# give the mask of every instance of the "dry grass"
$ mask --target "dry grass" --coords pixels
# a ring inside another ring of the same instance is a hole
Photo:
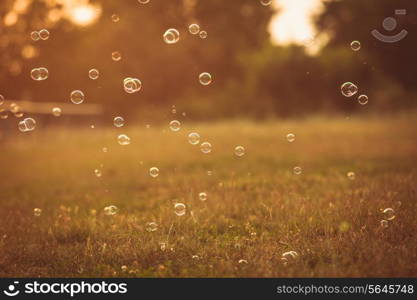
[[[19,135],[1,145],[0,276],[62,276],[66,277],[157,276],[222,276],[280,277],[303,276],[417,276],[416,215],[416,175],[417,147],[416,116],[373,119],[311,119],[300,121],[276,121],[257,124],[243,121],[186,125],[177,134],[159,126],[149,128],[128,126],[120,129],[48,129],[40,127],[33,133]],[[186,134],[194,129],[213,144],[213,153],[205,155],[187,142]],[[384,216],[380,209],[393,207],[397,217],[384,229],[379,225]],[[290,250],[296,250],[300,257],[284,266],[280,254]],[[187,204],[187,214],[181,218],[174,214],[173,204],[177,201]],[[129,146],[118,146],[116,138],[117,133],[127,133],[133,141]],[[112,204],[118,206],[121,212],[114,216],[105,216],[102,208]],[[234,157],[233,150],[236,145],[244,145],[247,152],[243,158]],[[154,232],[146,232],[146,222],[156,221],[160,227]],[[160,169],[160,176],[154,180],[147,172],[153,165]],[[297,134],[296,142],[289,144],[284,137],[289,131]],[[208,200],[202,203],[198,198],[198,192],[208,192]],[[103,177],[96,178],[93,171],[102,164]],[[304,169],[301,175],[294,175],[292,170],[297,164]],[[350,181],[345,174],[350,171],[356,172],[356,180]],[[36,218],[32,212],[35,207],[42,208],[42,215]],[[165,252],[161,250],[159,242],[168,242]],[[108,153],[102,153],[102,147],[108,147]],[[247,264],[237,263],[242,259],[247,260]]]

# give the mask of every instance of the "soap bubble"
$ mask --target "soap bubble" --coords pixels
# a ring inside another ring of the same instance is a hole
[[[71,102],[75,104],[79,104],[83,103],[85,97],[83,92],[79,90],[75,90],[71,92],[70,97]]]
[[[181,126],[181,125],[180,121],[176,120],[172,120],[169,124],[169,128],[172,129],[170,130],[176,132],[180,130]]]
[[[198,34],[200,30],[200,26],[197,24],[193,24],[189,25],[189,32],[194,35]]]
[[[173,29],[175,28],[171,28],[167,30],[166,31],[163,36],[165,43],[169,44],[173,44],[178,42],[179,40],[180,35],[178,31],[179,30]]]
[[[175,203],[174,206],[174,211],[177,216],[181,216],[185,215],[186,211],[186,207],[185,204],[181,203]]]
[[[212,145],[208,142],[203,142],[202,144],[201,142],[200,148],[203,153],[206,154],[210,153],[212,150]]]
[[[116,23],[120,21],[120,19],[119,15],[115,14],[114,13],[111,17],[112,21]]]
[[[195,145],[199,144],[200,140],[200,136],[199,134],[195,132],[191,132],[188,136],[188,140],[190,144]]]
[[[122,57],[120,52],[119,51],[115,51],[111,53],[112,57],[112,60],[115,61],[120,61]]]
[[[381,227],[386,228],[389,226],[389,222],[386,220],[382,220],[380,221]]]
[[[97,177],[101,177],[102,175],[102,173],[100,169],[96,169],[95,168],[94,173],[96,176]]]
[[[5,100],[5,97],[4,96],[0,94],[0,104],[1,106],[4,102]]]
[[[47,79],[49,75],[49,72],[47,68],[43,67],[38,67],[40,68],[35,68],[31,70],[31,78],[36,81],[42,81]]]
[[[124,90],[128,93],[132,94],[133,93],[140,91],[142,87],[142,83],[139,79],[135,78],[128,77],[123,80],[123,82]]]
[[[99,71],[97,69],[93,68],[94,69],[89,70],[89,78],[93,80],[94,80],[98,79],[99,75]]]
[[[241,156],[245,155],[245,148],[242,146],[236,146],[234,150],[235,155],[239,157],[243,157]]]
[[[261,5],[265,6],[269,6],[272,2],[272,0],[260,0]]]
[[[298,166],[297,166],[293,168],[293,173],[296,175],[300,175],[302,172],[302,168]]]
[[[18,124],[18,128],[21,132],[25,132],[32,131],[35,129],[36,125],[36,121],[32,118],[25,118],[24,120],[19,122]]]
[[[40,38],[39,32],[37,31],[32,31],[30,35],[32,40],[34,41],[38,41]]]
[[[124,126],[124,122],[125,122],[123,118],[119,116],[115,117],[113,121],[114,125],[114,126],[119,128],[123,126]]]
[[[363,94],[359,96],[358,99],[358,103],[362,105],[366,105],[368,102],[368,96]]]
[[[62,112],[61,108],[57,107],[53,107],[55,108],[52,108],[52,115],[56,117],[57,117],[61,116]]]
[[[344,82],[341,87],[341,91],[342,95],[346,97],[350,97],[354,95],[358,92],[358,87],[354,84],[351,82]]]
[[[209,85],[212,81],[212,77],[210,73],[204,72],[199,75],[199,80],[201,84],[205,86]]]
[[[154,178],[158,177],[159,173],[159,169],[156,167],[151,167],[149,170],[149,175]]]
[[[199,193],[199,200],[202,201],[206,201],[208,198],[207,193],[203,192]]]
[[[203,30],[199,32],[199,37],[202,39],[206,39],[208,35],[206,31]]]
[[[33,213],[35,214],[33,215],[37,217],[41,216],[42,210],[43,209],[38,208],[34,208]]]
[[[146,230],[149,232],[153,232],[157,230],[158,228],[158,224],[155,222],[149,222],[147,223],[146,224]]]
[[[295,141],[295,134],[292,133],[288,133],[286,137],[287,141],[291,143]]]
[[[237,262],[240,264],[248,264],[248,261],[244,259],[241,259]]]
[[[354,172],[349,172],[348,171],[347,176],[350,180],[355,180],[356,175],[355,174]]]
[[[123,146],[131,144],[130,143],[130,138],[125,134],[122,134],[118,135],[118,143]]]
[[[361,47],[361,43],[360,42],[355,40],[356,41],[352,41],[350,45],[352,50],[355,51],[359,51]]]
[[[138,0],[139,3],[143,4],[147,4],[151,1],[149,0]]]
[[[39,35],[40,39],[45,40],[47,40],[48,39],[50,34],[48,30],[47,29],[43,29],[39,31]]]
[[[117,214],[119,211],[118,207],[113,205],[112,205],[105,207],[104,210],[105,215],[108,215],[109,216]]]
[[[8,117],[8,111],[4,109],[0,109],[0,119],[7,119]]]
[[[394,219],[396,217],[395,215],[395,211],[391,208],[387,208],[383,210],[383,214],[385,215],[385,219],[390,221]]]

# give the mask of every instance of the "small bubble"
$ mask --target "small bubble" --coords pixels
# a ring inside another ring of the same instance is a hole
[[[31,78],[36,81],[41,81],[46,80],[49,76],[49,72],[47,68],[43,67],[38,67],[40,68],[35,68],[31,70]]]
[[[112,205],[105,207],[104,210],[105,215],[109,215],[108,216],[117,214],[119,211],[118,207],[113,205]]]
[[[350,180],[355,180],[356,175],[355,174],[354,172],[349,172],[348,171],[347,176]]]
[[[202,142],[200,146],[201,152],[203,152],[205,154],[209,154],[212,150],[212,145],[208,142],[203,142],[203,144]]]
[[[157,230],[158,228],[158,224],[155,222],[149,222],[147,223],[146,224],[146,230],[149,232],[153,232]]]
[[[203,192],[199,193],[199,200],[202,201],[206,201],[208,198],[207,193]]]
[[[394,209],[390,208],[387,208],[383,210],[383,214],[385,215],[385,219],[389,221],[393,220],[396,216],[395,217],[395,213]]]
[[[112,51],[111,57],[112,55],[112,60],[115,61],[120,61],[122,57],[120,52],[118,51],[114,51],[113,53]]]
[[[359,96],[358,97],[358,103],[362,105],[366,105],[368,102],[368,96],[363,94]]]
[[[178,31],[179,30],[173,29],[175,28],[171,28],[167,30],[166,31],[163,36],[165,43],[169,44],[173,44],[178,42],[179,40],[180,35]]]
[[[158,177],[159,175],[159,169],[156,167],[151,167],[149,170],[149,175],[154,178]]]
[[[101,177],[102,175],[102,174],[101,170],[97,169],[96,170],[95,168],[94,173],[96,177]]]
[[[18,124],[18,128],[21,132],[25,132],[32,131],[35,129],[36,125],[36,121],[32,118],[25,118],[24,120],[19,122]]]
[[[115,23],[119,22],[120,20],[120,19],[119,15],[115,14],[114,13],[111,17],[112,21]]]
[[[245,148],[242,146],[236,146],[234,150],[235,155],[239,157],[241,157],[245,155]]]
[[[174,211],[177,216],[181,216],[185,215],[186,212],[186,208],[185,204],[181,203],[175,203],[174,207]]]
[[[202,39],[206,39],[208,35],[206,31],[203,30],[199,32],[199,37]]]
[[[103,153],[107,153],[108,152],[108,148],[107,147],[103,147],[102,150]]]
[[[265,6],[269,6],[272,2],[272,0],[260,0],[261,5]]]
[[[294,259],[298,258],[298,253],[295,251],[287,251],[289,252],[284,252],[281,257],[286,259],[288,261],[294,260]]]
[[[143,4],[147,4],[151,1],[149,0],[138,0],[139,3]]]
[[[354,95],[358,92],[358,87],[354,84],[351,82],[344,82],[341,87],[341,91],[342,95],[346,97],[350,97]]]
[[[118,143],[123,146],[131,144],[130,143],[130,138],[125,134],[122,134],[118,135]]]
[[[248,264],[248,261],[244,259],[241,259],[237,262],[240,264]]]
[[[169,128],[174,132],[178,132],[180,130],[181,126],[181,125],[180,121],[176,120],[172,120],[169,124]]]
[[[195,145],[199,144],[200,140],[200,136],[199,134],[195,132],[190,132],[188,136],[188,140],[190,144]]]
[[[50,34],[48,30],[47,29],[43,29],[39,31],[39,35],[40,39],[45,40],[47,40],[48,39]]]
[[[297,166],[293,168],[293,173],[296,175],[300,175],[302,172],[302,168],[298,166]]]
[[[165,242],[160,242],[159,244],[161,251],[165,251],[167,247],[167,243]]]
[[[194,35],[198,34],[200,30],[200,26],[197,24],[193,24],[189,25],[189,32]]]
[[[287,141],[291,143],[295,141],[295,134],[292,133],[288,133],[286,137]]]
[[[97,69],[93,68],[94,69],[90,69],[88,74],[90,79],[95,80],[99,78],[99,71]]]
[[[1,106],[4,102],[5,100],[5,97],[4,96],[0,94],[0,104]]]
[[[123,86],[125,91],[130,94],[140,91],[142,87],[142,83],[138,78],[134,78],[128,77],[123,80]]]
[[[33,213],[35,214],[33,215],[37,217],[41,216],[42,210],[43,209],[38,208],[34,208]]]
[[[380,221],[381,227],[386,228],[388,228],[389,224],[390,223],[386,220],[382,220]]]
[[[125,121],[124,121],[123,117],[119,116],[115,117],[113,120],[114,126],[119,128],[124,126]]]
[[[83,103],[85,97],[83,92],[79,90],[75,90],[71,92],[70,97],[71,102],[75,104],[79,104]]]
[[[61,108],[57,107],[53,107],[55,108],[52,108],[52,115],[56,117],[57,117],[61,116],[62,112]]]
[[[352,41],[350,45],[351,49],[354,51],[359,51],[361,47],[361,43],[360,42],[355,40],[356,41]]]
[[[199,81],[202,85],[206,86],[209,85],[212,81],[212,77],[210,73],[204,72],[199,75]]]

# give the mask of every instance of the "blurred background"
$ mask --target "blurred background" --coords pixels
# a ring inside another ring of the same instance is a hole
[[[315,114],[391,113],[416,108],[417,70],[416,47],[417,2],[408,0],[334,0],[275,0],[270,4],[265,0],[203,0],[124,0],[1,0],[0,5],[0,94],[9,101],[2,105],[0,123],[16,125],[16,120],[5,106],[16,101],[28,101],[36,103],[61,103],[72,106],[69,97],[71,90],[82,90],[87,98],[77,109],[82,110],[90,104],[100,105],[93,121],[112,125],[111,119],[118,114],[129,120],[144,122],[164,120],[175,111],[190,120],[205,120],[231,118],[252,118],[256,119],[298,117]],[[355,97],[347,98],[340,93],[340,85],[349,80],[359,85],[359,94],[369,95],[368,105],[359,105]],[[404,29],[408,31],[407,37],[396,43],[382,43],[370,34],[374,28],[387,35],[393,35]],[[125,77],[138,77],[143,83],[141,92],[129,94],[124,91],[122,83]],[[31,79],[30,71],[38,66],[49,69],[49,79],[37,82]],[[180,33],[179,43],[169,45],[164,42],[163,35],[168,28],[176,28]],[[50,32],[49,39],[33,41],[30,33],[44,28]],[[398,23],[392,33],[384,30],[382,23],[386,17],[393,17]],[[188,26],[195,23],[208,34],[206,39],[189,33]],[[205,87],[199,83],[198,77],[203,71],[213,75],[213,83]],[[91,81],[87,72],[93,68],[99,69],[100,77]],[[352,51],[350,44],[357,39],[361,44],[360,51]],[[120,61],[112,61],[113,51],[119,51],[122,57]],[[406,9],[407,15],[397,17],[394,13],[396,9]],[[53,119],[52,114],[45,114],[37,118]],[[83,120],[85,116],[78,117],[74,124]]]

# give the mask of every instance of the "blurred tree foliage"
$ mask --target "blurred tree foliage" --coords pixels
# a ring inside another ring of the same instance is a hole
[[[6,98],[39,101],[69,102],[69,93],[75,89],[84,90],[87,102],[104,104],[106,116],[120,114],[148,117],[158,113],[169,114],[173,104],[180,112],[186,111],[189,118],[205,118],[239,116],[264,117],[271,115],[287,116],[326,111],[351,111],[363,109],[354,101],[340,95],[340,85],[346,81],[357,82],[361,92],[370,95],[370,107],[387,110],[412,107],[417,84],[415,50],[417,37],[411,33],[402,41],[395,44],[383,44],[369,34],[372,29],[383,31],[381,23],[385,17],[394,16],[395,8],[407,8],[408,16],[397,16],[399,28],[415,29],[417,2],[404,0],[326,1],[324,10],[316,19],[319,34],[329,36],[329,42],[316,56],[307,55],[304,46],[277,47],[271,44],[267,29],[273,12],[272,8],[260,5],[259,1],[249,0],[226,1],[222,0],[189,0],[151,1],[144,5],[135,0],[123,1],[103,0],[99,1],[77,0],[5,0],[0,2],[1,33],[0,40],[0,91]],[[72,7],[77,3],[94,5],[101,11],[97,23],[84,27],[75,25],[68,16],[68,4]],[[139,77],[143,83],[143,90],[131,95],[124,92],[122,82],[124,77]],[[30,69],[42,66],[49,68],[49,78],[41,83],[30,79]],[[162,35],[169,28],[177,28],[180,32],[180,42],[169,46],[163,42]],[[33,42],[30,38],[30,31],[46,28],[51,32],[49,40]],[[188,25],[196,23],[209,34],[205,40],[189,33]],[[202,72],[210,72],[215,80],[207,87],[198,84],[198,75]],[[88,79],[88,70],[92,68],[100,69],[100,78],[95,81]],[[362,50],[353,53],[349,45],[352,40],[361,40]],[[121,51],[122,61],[114,62],[111,58],[112,51]],[[113,13],[121,17],[119,22],[112,22]]]

